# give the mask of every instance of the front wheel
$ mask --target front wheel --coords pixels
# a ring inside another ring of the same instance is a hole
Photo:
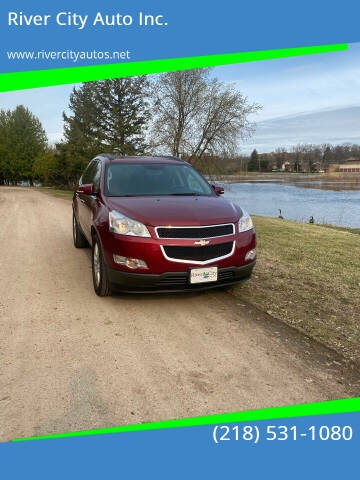
[[[98,296],[107,296],[111,295],[111,289],[110,284],[107,277],[101,246],[98,238],[95,236],[93,240],[92,253],[92,268],[93,284],[95,292]]]

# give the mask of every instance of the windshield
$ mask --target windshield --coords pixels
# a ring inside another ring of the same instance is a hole
[[[105,176],[105,195],[110,196],[151,196],[174,195],[187,195],[206,196],[215,195],[211,186],[191,167],[187,165],[167,164],[131,164],[116,163],[107,165]]]

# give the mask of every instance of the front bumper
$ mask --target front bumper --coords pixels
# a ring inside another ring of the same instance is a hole
[[[249,279],[256,262],[256,260],[248,264],[237,267],[234,266],[225,268],[219,268],[218,273],[218,281],[198,284],[189,284],[189,272],[168,272],[160,274],[149,274],[131,273],[115,269],[110,267],[106,267],[108,278],[114,289],[120,291],[130,293],[167,292],[182,292],[201,291],[235,284]]]
[[[114,254],[126,257],[134,258],[144,260],[148,267],[148,272],[136,272],[136,275],[160,275],[168,272],[179,273],[186,273],[189,267],[199,267],[204,266],[191,260],[179,261],[172,259],[166,258],[162,249],[167,246],[194,246],[194,239],[179,239],[155,238],[154,228],[148,227],[152,236],[147,238],[126,236],[119,235],[112,233],[105,226],[99,230],[99,237],[101,240],[105,264],[112,269],[131,274],[135,274],[135,272],[115,263],[113,256]],[[248,264],[245,258],[247,252],[256,247],[256,235],[254,229],[248,231],[224,237],[210,238],[211,245],[219,244],[229,242],[235,242],[235,246],[233,253],[225,258],[214,258],[213,260],[206,262],[206,266],[218,266],[219,269],[234,267],[240,267]],[[197,247],[200,252],[202,247]]]

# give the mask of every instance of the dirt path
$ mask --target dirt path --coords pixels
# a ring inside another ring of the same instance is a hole
[[[0,187],[0,440],[7,440],[20,437],[63,432],[250,409],[342,398],[354,395],[354,385],[340,374],[342,366],[332,354],[304,337],[260,314],[224,292],[179,295],[119,296],[111,298],[99,298],[93,293],[89,250],[76,250],[72,245],[70,201],[29,189]]]

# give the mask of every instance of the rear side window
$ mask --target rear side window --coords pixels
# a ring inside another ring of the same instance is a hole
[[[96,171],[93,179],[94,189],[95,192],[99,192],[98,191],[100,187],[101,171],[101,162],[96,162]]]
[[[81,183],[84,184],[93,184],[94,186],[94,191],[98,191],[100,186],[101,170],[101,163],[97,161],[91,161],[88,166],[85,170],[81,178]]]

